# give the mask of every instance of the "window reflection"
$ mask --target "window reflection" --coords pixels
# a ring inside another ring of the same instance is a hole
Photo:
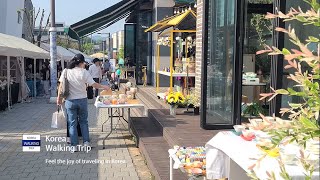
[[[235,35],[235,0],[216,0],[214,1],[209,1],[208,41],[208,45],[207,88],[207,105],[206,118],[208,124],[232,124],[232,112],[233,100],[232,95],[233,93],[232,88],[234,52],[235,45],[234,41]]]

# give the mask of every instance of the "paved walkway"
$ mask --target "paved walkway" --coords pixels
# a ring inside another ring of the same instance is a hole
[[[105,130],[102,134],[100,125],[103,119],[107,117],[106,111],[100,112],[100,118],[97,120],[95,113],[96,113],[94,106],[89,103],[89,121],[90,133],[93,148],[89,153],[83,152],[69,153],[71,152],[50,152],[46,151],[45,145],[52,144],[59,144],[64,145],[67,143],[60,143],[46,142],[46,136],[65,137],[65,130],[56,130],[51,128],[51,117],[56,108],[55,104],[49,104],[42,100],[35,100],[33,103],[16,104],[11,111],[0,112],[0,179],[4,180],[8,179],[12,180],[17,179],[37,179],[41,180],[52,179],[83,179],[87,180],[91,179],[124,180],[134,180],[139,179],[121,132],[124,129],[118,129],[118,131],[114,132],[106,142],[107,146],[106,149],[102,149],[102,140],[108,130],[107,125]],[[22,152],[22,134],[41,134],[41,152]],[[100,162],[95,163],[82,162],[75,164],[79,160],[100,160]],[[58,164],[59,159],[75,163],[72,165],[61,164],[63,163]],[[46,163],[46,160],[58,160],[55,164]],[[105,162],[102,165],[101,161]]]

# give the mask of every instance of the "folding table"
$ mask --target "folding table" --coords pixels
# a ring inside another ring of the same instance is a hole
[[[131,130],[131,117],[130,112],[131,108],[142,108],[145,114],[144,104],[143,104],[138,100],[127,100],[129,101],[125,104],[113,104],[107,105],[102,102],[99,101],[99,95],[96,99],[95,103],[97,118],[99,117],[99,109],[104,108],[108,109],[109,118],[102,124],[102,132],[103,130],[103,126],[110,118],[110,131],[107,135],[103,140],[103,149],[105,149],[105,140],[110,136],[113,131],[113,119],[114,117],[123,118],[128,124],[128,130],[131,135],[136,138],[136,137]],[[128,118],[129,119],[125,120],[123,115],[124,109],[128,109]],[[117,116],[114,116],[114,110],[118,111]],[[118,110],[122,109],[122,115],[120,111]]]

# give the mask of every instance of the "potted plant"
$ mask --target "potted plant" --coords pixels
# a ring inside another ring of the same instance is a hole
[[[200,109],[200,98],[194,94],[190,94],[192,95],[188,95],[186,99],[188,107],[188,108],[192,108],[194,109],[193,113],[195,114],[193,115],[199,115]]]
[[[243,105],[242,108],[243,106],[243,110],[242,112],[244,116],[247,116],[251,118],[254,117],[259,117],[261,113],[262,114],[266,114],[263,112],[265,111],[261,105],[257,102],[252,102],[254,103]]]
[[[170,105],[170,115],[175,116],[176,114],[176,109],[179,105],[184,104],[185,100],[185,98],[182,93],[178,92],[170,92],[165,98],[165,102]]]

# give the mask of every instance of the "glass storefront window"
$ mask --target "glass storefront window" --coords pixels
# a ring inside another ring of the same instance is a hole
[[[129,57],[129,58],[131,62],[130,63],[129,61],[130,65],[134,65],[136,63],[135,60],[135,24],[125,24],[125,57]]]
[[[208,1],[209,8],[208,17],[208,39],[207,46],[208,44],[207,59],[207,74],[206,78],[207,84],[206,90],[207,88],[206,118],[206,123],[214,125],[218,124],[225,125],[233,124],[233,77],[235,53],[235,31],[236,27],[235,18],[235,0],[218,0],[212,1]]]

